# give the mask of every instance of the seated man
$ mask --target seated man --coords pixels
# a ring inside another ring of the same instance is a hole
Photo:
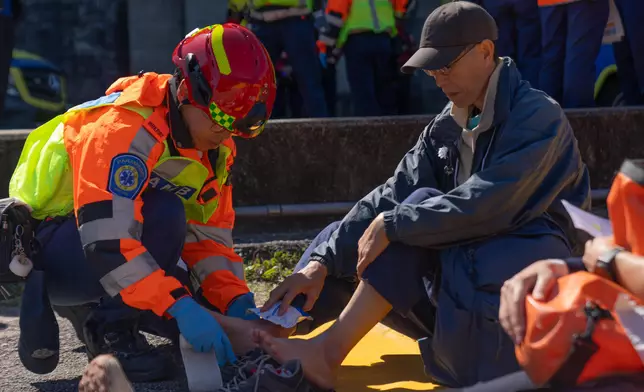
[[[559,201],[563,198],[584,209],[589,205],[589,178],[571,128],[559,105],[545,94],[522,81],[512,59],[495,57],[496,24],[483,8],[469,2],[452,2],[435,9],[425,22],[419,49],[403,68],[407,73],[419,68],[432,77],[452,102],[428,125],[415,146],[404,157],[392,177],[357,203],[344,219],[321,232],[301,260],[294,273],[273,291],[265,309],[282,300],[282,309],[301,293],[307,297],[304,307],[313,317],[309,330],[337,318],[330,328],[312,340],[278,339],[258,330],[255,335],[259,345],[281,363],[298,358],[308,379],[322,388],[334,388],[340,365],[350,351],[376,323],[382,322],[419,341],[427,373],[438,383],[459,387],[487,380],[518,370],[513,345],[498,323],[498,310],[502,283],[538,259],[570,256],[574,237],[568,217]],[[299,332],[306,332],[302,323]]]

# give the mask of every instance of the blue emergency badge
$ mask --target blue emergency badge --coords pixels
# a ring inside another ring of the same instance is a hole
[[[132,154],[123,154],[115,156],[112,160],[110,170],[110,176],[108,186],[108,190],[112,193],[118,196],[130,199],[135,199],[141,191],[143,186],[147,180],[148,174],[148,169],[143,160],[137,156]]]

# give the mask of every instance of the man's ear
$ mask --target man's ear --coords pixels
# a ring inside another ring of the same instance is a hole
[[[485,59],[490,59],[490,57],[493,61],[495,58],[495,44],[490,40],[484,40],[481,44],[481,49],[483,53]]]

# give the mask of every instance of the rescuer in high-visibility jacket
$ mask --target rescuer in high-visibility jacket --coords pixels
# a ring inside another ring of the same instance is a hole
[[[243,26],[247,26],[247,21],[246,17],[248,10],[247,4],[247,0],[228,0],[227,21],[229,23],[234,23],[239,24]]]
[[[266,47],[274,64],[278,63],[284,51],[287,55],[302,99],[305,116],[317,118],[329,116],[322,83],[322,74],[316,51],[315,29],[313,14],[317,0],[247,0],[248,10],[248,27],[253,31]]]
[[[539,12],[541,23],[541,65],[538,88],[557,100],[563,108],[581,108],[595,106],[594,89],[596,77],[596,68],[595,63],[600,50],[609,13],[609,0],[538,0]]]
[[[392,39],[397,33],[397,25],[402,25],[408,7],[413,0],[329,0],[326,7],[327,26],[320,34],[318,42],[321,64],[335,64],[342,53],[345,55],[347,75],[354,107],[354,116],[374,116],[395,114],[395,93],[392,88],[395,75],[395,70],[392,61],[393,52]]]
[[[35,234],[41,248],[34,262],[44,270],[49,301],[69,317],[86,345],[90,359],[102,353],[115,352],[131,381],[160,379],[171,374],[160,355],[152,351],[137,327],[142,316],[174,325],[196,351],[214,350],[221,364],[236,359],[223,321],[229,316],[248,319],[247,310],[256,306],[245,280],[242,259],[234,252],[232,233],[235,217],[229,173],[237,151],[231,135],[252,139],[261,133],[271,114],[276,92],[274,69],[266,49],[252,32],[234,23],[196,29],[179,43],[172,56],[175,74],[142,73],[117,80],[101,98],[76,106],[30,133],[10,183],[10,195],[24,201],[33,208],[32,216],[41,222]],[[193,298],[187,273],[179,280],[184,265],[201,286]],[[213,315],[195,299],[219,312]]]

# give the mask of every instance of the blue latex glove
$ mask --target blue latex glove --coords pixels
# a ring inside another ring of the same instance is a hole
[[[319,52],[319,59],[321,63],[323,68],[326,69],[327,67],[327,57],[326,53]]]
[[[253,313],[247,313],[247,309],[256,308],[256,305],[254,299],[254,293],[250,292],[236,298],[228,307],[227,315],[233,317],[239,318],[247,320],[255,320],[260,317]]]
[[[236,359],[232,346],[227,336],[215,318],[205,309],[190,297],[185,297],[180,299],[168,309],[168,313],[177,320],[179,331],[193,347],[194,351],[206,352],[214,349],[216,355],[220,366],[224,365],[228,362],[233,363]]]

